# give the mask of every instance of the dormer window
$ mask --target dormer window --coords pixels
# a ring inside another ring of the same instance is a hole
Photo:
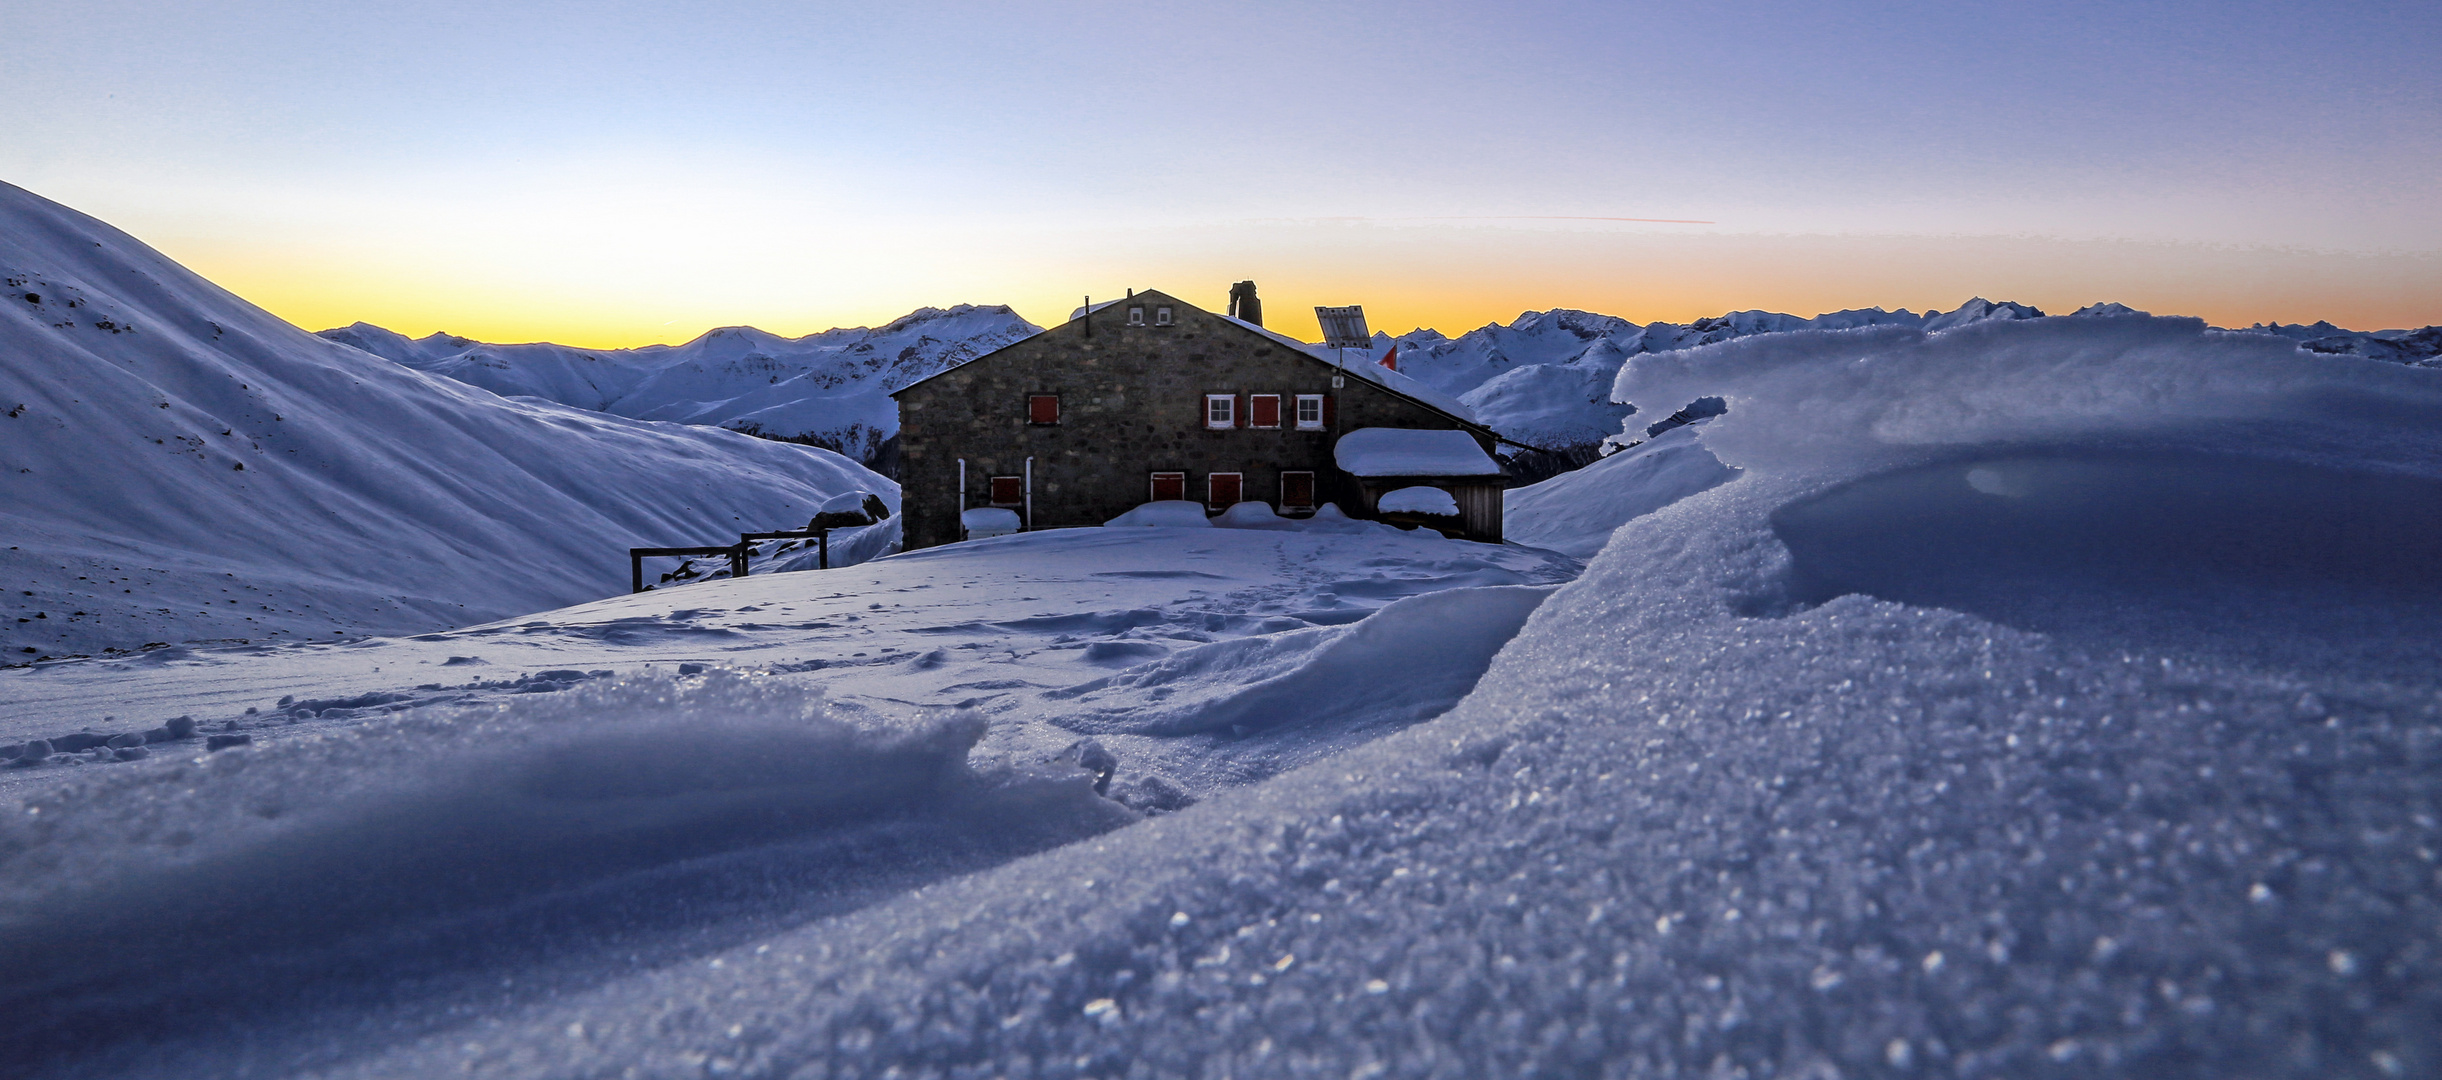
[[[1145,309],[1141,306],[1131,306],[1128,310],[1127,325],[1134,326],[1145,326]]]
[[[1156,308],[1155,317],[1155,326],[1169,326],[1174,324],[1172,308],[1164,306]]]

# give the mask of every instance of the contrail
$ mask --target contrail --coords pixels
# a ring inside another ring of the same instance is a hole
[[[1556,215],[1508,215],[1500,216],[1478,215],[1444,216],[1397,218],[1379,220],[1573,220],[1652,223],[1701,224],[1716,224],[1719,222],[1707,220],[1598,216]]]
[[[1409,216],[1387,217],[1345,216],[1326,217],[1306,220],[1337,222],[1381,222],[1447,220],[1561,220],[1685,224],[1719,224],[1711,220],[1572,215],[1449,215],[1445,216]]]

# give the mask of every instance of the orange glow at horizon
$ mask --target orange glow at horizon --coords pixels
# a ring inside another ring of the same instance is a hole
[[[1316,243],[1311,225],[1287,235],[1140,235],[1075,249],[1031,267],[1021,253],[997,252],[927,287],[924,273],[900,273],[893,288],[794,304],[774,299],[777,290],[657,287],[587,289],[583,282],[450,276],[348,261],[327,251],[233,249],[199,241],[166,252],[236,294],[310,331],[365,321],[414,337],[440,332],[496,343],[543,341],[597,350],[683,342],[719,326],[748,325],[789,337],[845,326],[878,326],[923,306],[1008,304],[1039,326],[1061,323],[1084,296],[1115,297],[1127,289],[1159,289],[1209,310],[1223,310],[1230,281],[1256,279],[1271,328],[1309,341],[1320,338],[1311,310],[1317,304],[1364,304],[1373,329],[1397,334],[1423,326],[1453,336],[1530,311],[1576,308],[1642,323],[1691,321],[1736,310],[1762,309],[1802,316],[1859,307],[1951,309],[1974,296],[2032,304],[2056,315],[2096,302],[2117,302],[2158,314],[2198,316],[2219,327],[2325,319],[2359,331],[2442,323],[2442,260],[2422,255],[2372,255],[2153,243],[1988,237],[1889,237],[1528,233],[1325,226],[1335,242]]]

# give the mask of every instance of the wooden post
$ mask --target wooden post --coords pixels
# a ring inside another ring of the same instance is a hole
[[[635,549],[631,549],[630,555],[631,563],[632,593],[640,593],[645,590],[642,565],[643,556]]]
[[[828,570],[828,529],[817,531],[818,553],[818,568]]]

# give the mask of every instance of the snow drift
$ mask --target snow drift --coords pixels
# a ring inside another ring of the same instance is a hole
[[[1063,726],[1085,733],[1175,736],[1219,731],[1239,735],[1294,727],[1310,737],[1318,729],[1389,729],[1445,712],[1472,688],[1493,656],[1553,590],[1546,586],[1482,586],[1447,590],[1399,599],[1350,627],[1328,627],[1200,645],[1048,696],[1079,702],[1079,712],[1060,720]],[[1129,703],[1116,708],[1094,708],[1096,698],[1115,690],[1128,691]],[[1383,686],[1378,673],[1395,668],[1411,672],[1392,686]]]
[[[945,710],[908,723],[826,703],[821,691],[716,672],[693,679],[618,679],[460,716],[399,719],[255,750],[229,750],[164,769],[129,773],[30,800],[25,813],[0,819],[0,995],[13,1018],[11,1042],[58,1045],[108,1030],[124,1012],[198,995],[216,1000],[262,993],[238,975],[275,981],[282,966],[319,970],[356,941],[404,932],[441,938],[476,915],[531,921],[539,911],[617,937],[676,895],[709,904],[740,875],[794,879],[792,905],[888,883],[898,887],[1112,828],[1135,815],[1093,795],[1090,776],[1071,768],[970,767],[966,756],[985,726],[972,712]]]
[[[1550,549],[1581,559],[1590,559],[1610,541],[1614,531],[1627,522],[1736,477],[1738,471],[1725,466],[1698,441],[1695,427],[1682,426],[1665,432],[1640,445],[1599,459],[1583,468],[1537,484],[1504,492],[1504,534],[1511,542]]]
[[[564,605],[625,590],[624,547],[715,542],[736,531],[800,526],[828,495],[863,488],[897,498],[891,482],[828,452],[685,425],[643,423],[531,401],[514,402],[314,337],[223,291],[114,228],[16,188],[0,185],[0,491],[10,529],[0,561],[12,584],[0,606],[0,647],[19,658],[201,639],[255,639],[424,631]]]
[[[1628,357],[1697,347],[1739,337],[1807,329],[1843,329],[1871,325],[1948,327],[1982,320],[2038,317],[2042,312],[2016,304],[1998,304],[1978,298],[1949,313],[1886,312],[1878,308],[1830,313],[1810,319],[1763,311],[1734,312],[1684,325],[1663,322],[1641,325],[1616,317],[1566,309],[1524,313],[1508,325],[1492,324],[1453,339],[1427,329],[1398,336],[1376,334],[1376,359],[1396,347],[1401,371],[1413,379],[1459,398],[1480,420],[1506,437],[1547,451],[1589,446],[1617,432],[1630,407],[1612,400],[1607,390]]]
[[[1809,318],[1764,311],[1740,311],[1683,324],[1657,322],[1641,326],[1620,318],[1566,309],[1524,313],[1508,325],[1492,324],[1453,339],[1424,329],[1397,336],[1376,334],[1375,359],[1396,347],[1401,371],[1411,378],[1459,398],[1483,422],[1510,439],[1550,450],[1587,446],[1619,432],[1630,407],[1607,393],[1621,366],[1633,357],[1693,349],[1741,338],[1797,332],[1885,327],[1936,332],[1987,322],[2041,319],[2043,311],[2023,304],[1978,298],[1947,312],[1868,308],[1828,313]],[[2311,325],[2257,325],[2244,332],[2280,337],[2317,354],[2366,357],[2408,365],[2434,365],[2442,351],[2442,328],[2359,332],[2319,323]],[[2121,304],[2094,304],[2075,313],[2077,317],[2143,316]]]

